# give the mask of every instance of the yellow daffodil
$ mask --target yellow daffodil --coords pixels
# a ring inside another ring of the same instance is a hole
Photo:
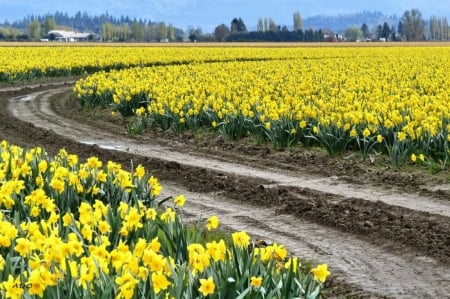
[[[209,217],[206,223],[206,227],[208,231],[210,231],[217,228],[219,225],[219,218],[217,216],[213,215],[214,216]]]
[[[313,272],[314,279],[323,283],[327,280],[326,279],[330,274],[330,272],[328,270],[328,265],[326,264],[321,264],[311,270],[312,274]]]
[[[183,207],[185,203],[186,199],[184,195],[183,194],[179,194],[181,195],[176,196],[174,200],[175,205],[178,207]]]
[[[235,246],[240,247],[247,248],[250,243],[250,238],[246,232],[244,231],[239,231],[241,232],[236,232],[232,233],[232,239]]]
[[[202,294],[205,297],[209,295],[214,294],[215,288],[215,284],[212,277],[207,278],[209,279],[200,279],[200,286],[199,290]]]
[[[250,279],[250,285],[255,288],[257,288],[261,287],[262,281],[262,277],[260,277],[252,276]]]

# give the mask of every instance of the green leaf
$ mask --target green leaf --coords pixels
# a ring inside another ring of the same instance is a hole
[[[312,293],[308,294],[306,298],[309,299],[314,299],[319,298],[320,293],[321,289],[321,285],[319,284]]]
[[[252,287],[249,287],[246,289],[237,297],[234,299],[241,299],[245,298],[245,297],[252,289]]]

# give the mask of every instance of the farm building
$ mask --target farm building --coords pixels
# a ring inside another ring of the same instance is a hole
[[[67,42],[86,41],[88,40],[91,33],[80,33],[72,31],[60,30],[53,30],[48,32],[48,36],[49,36],[51,41],[52,40]]]

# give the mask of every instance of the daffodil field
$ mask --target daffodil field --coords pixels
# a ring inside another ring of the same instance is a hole
[[[196,47],[151,47],[126,45],[122,46],[90,46],[18,46],[0,47],[0,82],[14,82],[24,80],[31,80],[44,77],[73,76],[85,75],[98,71],[116,69],[122,69],[137,66],[143,67],[150,66],[191,63],[196,62],[213,62],[235,60],[262,60],[275,58],[286,58],[275,54],[269,49],[250,48],[237,50],[232,48],[222,48],[216,47],[212,48]]]
[[[0,47],[0,82],[11,82],[58,76],[85,76],[77,82],[74,89],[82,103],[89,106],[110,106],[125,116],[138,115],[135,125],[130,128],[130,132],[143,132],[149,125],[177,131],[207,129],[215,131],[231,140],[251,136],[257,143],[271,142],[276,149],[298,145],[323,147],[331,156],[349,152],[359,152],[363,160],[371,155],[386,154],[395,166],[411,160],[417,163],[435,163],[445,168],[449,157],[449,81],[450,47],[441,46],[373,47],[230,47],[173,47],[117,46],[64,46]]]
[[[450,74],[450,47],[245,47],[196,47],[92,46],[48,46],[0,47],[0,82],[6,84],[41,78],[76,76],[78,80],[72,90],[85,107],[102,106],[133,120],[132,132],[141,132],[152,126],[175,131],[212,131],[231,140],[249,138],[260,144],[268,142],[278,149],[294,146],[322,147],[331,155],[358,153],[363,160],[375,155],[386,155],[395,167],[407,162],[440,164],[444,168],[450,156]],[[232,233],[229,239],[205,240],[220,223],[214,214],[193,229],[183,222],[183,205],[190,203],[182,194],[172,198],[161,198],[162,185],[141,164],[128,171],[113,161],[104,162],[95,157],[82,161],[62,148],[56,157],[50,157],[43,148],[24,149],[2,140],[0,149],[0,298],[319,298],[329,272],[326,263],[305,271],[297,257],[290,256],[284,246],[276,243],[260,244],[243,231]]]
[[[167,129],[196,131],[203,128],[214,130],[230,139],[237,139],[250,136],[259,143],[270,142],[278,149],[300,144],[307,146],[320,146],[333,156],[348,151],[359,152],[364,160],[370,155],[385,154],[389,156],[393,165],[399,165],[410,159],[419,163],[433,161],[445,166],[449,156],[450,125],[449,120],[450,113],[449,98],[450,82],[447,70],[450,65],[450,47],[390,47],[384,48],[352,47],[346,48],[251,48],[246,59],[223,59],[219,62],[195,61],[190,63],[148,67],[139,67],[97,73],[78,81],[74,89],[81,101],[86,105],[111,106],[125,116],[138,115],[140,127],[135,131],[143,130],[147,126],[157,126]],[[247,49],[237,48],[235,52],[240,53]],[[254,52],[262,51],[259,56],[252,56]]]
[[[206,242],[204,236],[219,226],[219,219],[214,214],[194,229],[188,228],[183,222],[182,209],[187,199],[182,194],[173,198],[160,199],[162,187],[156,178],[150,175],[142,165],[138,165],[131,171],[124,171],[120,164],[109,161],[105,164],[96,157],[92,157],[83,162],[79,161],[77,156],[61,149],[58,155],[51,157],[40,147],[27,150],[2,141],[0,149],[0,298],[203,298],[318,298],[324,282],[329,274],[326,264],[320,265],[306,273],[300,270],[300,262],[297,257],[291,257],[284,246],[276,243],[261,246],[253,241],[245,231],[232,233],[228,243],[222,239]]]

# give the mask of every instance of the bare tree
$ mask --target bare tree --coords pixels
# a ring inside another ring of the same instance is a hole
[[[257,31],[260,32],[264,32],[265,30],[264,26],[264,22],[263,18],[259,18],[258,20],[257,27]]]
[[[264,18],[264,30],[263,30],[264,32],[269,30],[269,20],[268,18]]]
[[[279,27],[276,25],[275,21],[271,18],[269,18],[269,26],[268,30],[270,31],[277,32],[279,31]]]
[[[30,22],[27,28],[27,32],[28,36],[32,39],[39,39],[41,36],[41,25],[39,21],[38,20],[34,20]]]
[[[429,29],[430,39],[433,40],[448,40],[449,38],[449,28],[448,21],[446,17],[442,17],[432,16],[431,15],[429,25]]]
[[[161,40],[159,41],[166,39],[167,35],[167,28],[164,22],[159,22],[157,26],[158,28],[158,40]]]
[[[299,12],[295,12],[293,15],[293,19],[294,31],[299,31],[303,29],[303,20]]]
[[[218,41],[225,41],[225,38],[230,34],[230,30],[229,29],[225,24],[220,24],[222,25],[217,26],[214,31],[215,40]]]
[[[402,28],[403,34],[407,41],[419,41],[424,39],[425,31],[425,22],[422,17],[422,13],[417,9],[413,9],[410,11],[405,11],[403,15],[401,20],[402,24]]]
[[[172,24],[168,24],[170,25],[167,28],[167,37],[169,41],[174,41],[175,39],[175,29],[173,25]]]
[[[57,25],[54,18],[52,17],[47,17],[44,22],[42,26],[42,31],[44,34],[48,34],[49,31],[56,29]]]

